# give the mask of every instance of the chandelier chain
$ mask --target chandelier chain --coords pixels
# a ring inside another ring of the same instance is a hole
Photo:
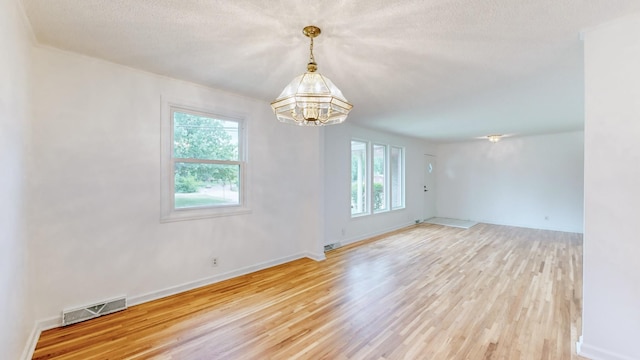
[[[313,46],[314,40],[313,42],[313,37],[310,37],[310,63],[315,63],[315,60],[313,52]]]

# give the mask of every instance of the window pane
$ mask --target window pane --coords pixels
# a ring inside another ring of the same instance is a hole
[[[240,201],[239,191],[240,165],[203,164],[175,162],[175,209],[185,208],[209,206],[239,205]]]
[[[403,189],[404,187],[403,154],[403,149],[396,147],[391,147],[390,156],[391,189],[391,197],[392,209],[404,207],[403,201],[404,199]]]
[[[387,208],[385,175],[386,171],[386,146],[382,145],[373,145],[373,210],[376,211],[386,210]]]
[[[351,144],[351,214],[353,215],[367,213],[367,181],[366,177],[367,171],[367,164],[366,160],[367,156],[367,143],[356,141],[352,141]]]
[[[175,158],[184,158],[214,160],[226,160],[237,161],[239,158],[238,150],[239,128],[239,123],[235,121],[221,120],[205,116],[182,112],[173,111],[173,129],[174,131],[173,154]]]

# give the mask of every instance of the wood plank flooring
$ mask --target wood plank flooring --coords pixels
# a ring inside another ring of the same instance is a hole
[[[469,230],[422,224],[407,229],[328,252],[326,261],[320,262],[304,259],[130,308],[124,311],[74,325],[44,332],[38,342],[33,359],[576,359],[575,346],[581,325],[582,263],[582,236],[578,234],[479,224]]]

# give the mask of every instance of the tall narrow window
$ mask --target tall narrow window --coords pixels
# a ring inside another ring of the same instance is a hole
[[[367,143],[359,141],[351,141],[351,215],[360,215],[368,213],[367,198],[368,181],[367,180]]]
[[[386,151],[387,147],[384,145],[373,144],[373,208],[374,212],[387,210],[386,171],[387,164],[386,159]]]
[[[390,186],[391,196],[391,209],[404,208],[404,167],[403,148],[392,146],[390,150],[390,178],[391,182]]]

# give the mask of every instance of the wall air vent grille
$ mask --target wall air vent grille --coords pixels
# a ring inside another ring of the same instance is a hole
[[[324,246],[324,250],[325,252],[336,249],[342,246],[341,245],[340,243],[332,243],[334,244],[329,244]]]
[[[127,308],[126,299],[125,297],[121,297],[103,302],[90,305],[82,308],[63,311],[63,326],[66,326],[115,312],[126,309]]]

